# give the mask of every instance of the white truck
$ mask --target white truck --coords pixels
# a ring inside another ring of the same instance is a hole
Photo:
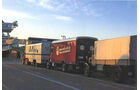
[[[88,62],[86,64],[85,62],[84,74],[88,76],[92,75],[90,74],[93,73],[100,71],[98,72],[103,72],[106,76],[110,76],[111,77],[117,82],[122,82],[126,80],[129,77],[135,78],[137,74],[136,75],[137,69],[137,63],[136,65],[137,59],[137,37],[135,34],[134,36],[130,36],[124,37],[116,38],[105,40],[103,40],[95,41],[93,50],[92,57],[90,57]]]
[[[46,65],[47,60],[51,59],[50,58],[51,43],[52,42],[47,41],[47,42],[38,43],[34,44],[30,44],[25,46],[25,58],[24,63],[28,64],[41,65],[39,64],[43,65]]]

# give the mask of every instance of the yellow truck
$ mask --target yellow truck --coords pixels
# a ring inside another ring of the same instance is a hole
[[[117,82],[121,82],[128,78],[129,77],[136,77],[136,71],[137,63],[136,65],[137,59],[137,36],[136,35],[132,36],[131,36],[116,38],[104,40],[95,41],[93,50],[92,51],[92,58],[91,56],[86,64],[85,62],[84,73],[85,75],[89,76],[93,73],[97,72],[98,71],[102,71],[106,76],[110,76]]]

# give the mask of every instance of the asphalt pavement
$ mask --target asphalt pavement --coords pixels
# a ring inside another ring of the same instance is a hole
[[[5,90],[137,90],[136,86],[132,85],[121,84],[119,83],[115,83],[111,81],[101,80],[103,79],[92,78],[86,77],[82,75],[78,74],[70,73],[66,73],[59,71],[46,69],[46,68],[39,67],[35,68],[32,66],[26,65],[22,65],[19,59],[13,58],[3,58],[2,71],[2,89]]]

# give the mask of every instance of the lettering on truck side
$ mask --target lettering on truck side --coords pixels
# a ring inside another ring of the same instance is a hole
[[[70,46],[68,46],[63,48],[57,47],[56,50],[56,55],[58,55],[70,52],[70,48],[71,50]]]

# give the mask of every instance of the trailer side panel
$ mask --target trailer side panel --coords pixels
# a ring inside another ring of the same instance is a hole
[[[95,51],[94,58],[92,61],[93,64],[102,64],[113,65],[117,64],[122,65],[127,65],[128,63],[128,61],[126,60],[128,60],[130,55],[129,54],[130,41],[130,37],[128,36],[129,37],[124,37],[111,39],[105,40],[96,41],[95,44],[95,48],[94,53]]]
[[[58,63],[62,63],[60,62],[65,61],[65,63],[70,64],[75,64],[76,50],[76,40],[72,40],[72,41],[63,42],[57,43],[53,43],[51,47],[52,47],[53,51],[51,53],[51,58],[52,62]]]

